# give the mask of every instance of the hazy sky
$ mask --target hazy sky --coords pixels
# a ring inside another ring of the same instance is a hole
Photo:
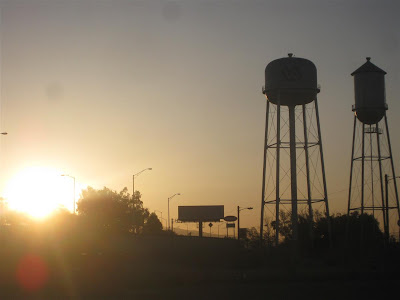
[[[176,193],[183,193],[171,201],[171,217],[177,217],[177,205],[224,204],[226,215],[236,214],[236,206],[254,206],[254,210],[241,213],[241,222],[244,227],[259,225],[266,98],[261,94],[265,66],[271,61],[291,53],[314,61],[318,71],[318,81],[322,87],[319,104],[330,208],[332,212],[345,212],[350,165],[354,94],[352,72],[364,63],[366,55],[372,57],[372,62],[387,72],[386,83],[389,122],[395,166],[399,174],[400,143],[398,130],[400,107],[398,92],[400,77],[400,5],[398,1],[250,1],[210,1],[188,0],[173,1],[83,0],[78,1],[4,0],[1,4],[1,131],[7,131],[10,135],[1,137],[0,167],[0,196],[12,177],[25,168],[32,165],[54,168],[63,173],[73,174],[78,182],[98,188],[105,186],[119,191],[124,187],[132,188],[132,175],[148,167],[153,167],[135,179],[135,188],[143,193],[144,206],[167,214],[167,198]]]

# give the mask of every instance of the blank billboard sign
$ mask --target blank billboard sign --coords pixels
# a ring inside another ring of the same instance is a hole
[[[182,222],[215,222],[219,221],[224,218],[224,205],[213,205],[211,206],[178,206],[178,220]]]

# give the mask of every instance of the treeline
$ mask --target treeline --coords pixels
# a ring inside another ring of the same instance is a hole
[[[111,234],[133,234],[137,235],[148,234],[163,234],[163,226],[159,219],[155,213],[150,213],[148,209],[144,207],[140,192],[136,191],[134,195],[129,194],[127,188],[117,192],[105,187],[99,190],[89,187],[82,191],[81,197],[77,204],[77,214],[75,215],[64,208],[60,207],[47,217],[40,220],[35,220],[26,214],[8,210],[3,212],[1,216],[0,223],[3,233],[9,232],[14,233],[26,231],[59,232],[93,232],[104,235]]]
[[[298,221],[298,246],[300,250],[306,251],[311,248],[342,248],[344,247],[351,248],[383,246],[386,241],[376,218],[372,215],[355,212],[349,215],[340,213],[331,215],[329,218],[324,214],[318,211],[315,211],[311,222],[307,214],[299,214]],[[293,239],[291,216],[290,212],[281,211],[279,221],[279,242],[282,247],[290,244]],[[263,232],[263,237],[262,246],[268,248],[275,246],[276,236],[276,221],[267,218],[264,222],[265,226]],[[245,245],[250,248],[256,248],[260,247],[260,238],[259,231],[253,227],[248,230],[243,236]],[[395,241],[392,236],[389,241]]]

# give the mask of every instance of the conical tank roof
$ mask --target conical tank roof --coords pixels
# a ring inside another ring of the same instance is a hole
[[[350,74],[353,76],[356,74],[360,73],[371,72],[375,72],[380,73],[387,74],[387,73],[372,63],[370,61],[371,58],[369,57],[367,57],[367,62],[365,63],[360,67],[352,73]]]

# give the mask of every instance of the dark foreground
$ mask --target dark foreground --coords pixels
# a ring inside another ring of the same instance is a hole
[[[398,249],[367,257],[362,261],[348,260],[344,262],[342,257],[331,253],[327,256],[317,255],[311,258],[300,257],[296,260],[282,249],[275,253],[257,250],[250,250],[238,245],[235,240],[171,237],[135,238],[131,237],[109,238],[92,236],[76,240],[58,240],[53,237],[11,239],[3,238],[0,253],[0,299],[362,299],[381,299],[393,292],[397,295],[400,286],[399,253]]]

